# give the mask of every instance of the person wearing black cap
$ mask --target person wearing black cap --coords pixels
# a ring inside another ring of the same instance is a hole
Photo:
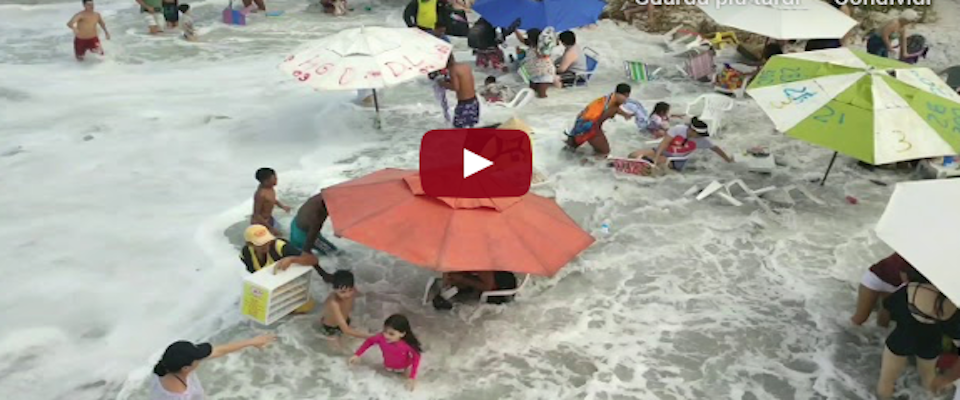
[[[722,148],[714,144],[709,138],[710,134],[707,124],[694,116],[689,125],[679,125],[669,129],[661,142],[655,149],[639,150],[629,154],[628,158],[641,158],[655,165],[662,165],[666,163],[668,157],[684,157],[688,156],[698,149],[710,149],[729,163],[735,162],[733,158],[725,153]],[[686,161],[674,161],[670,163],[670,167],[678,171],[682,170]]]
[[[276,337],[272,335],[262,335],[254,338],[215,347],[208,343],[193,344],[187,341],[178,341],[168,346],[161,358],[154,368],[154,373],[157,377],[153,382],[150,396],[150,400],[205,400],[204,390],[199,380],[194,372],[199,365],[200,361],[217,358],[250,347],[262,348],[275,341]]]

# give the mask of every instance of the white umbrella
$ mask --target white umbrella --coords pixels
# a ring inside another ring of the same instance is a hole
[[[348,29],[304,46],[294,54],[287,57],[279,66],[280,70],[293,76],[298,81],[319,90],[344,90],[373,89],[376,108],[379,114],[379,106],[376,95],[376,89],[394,85],[426,75],[431,72],[445,68],[452,49],[452,45],[417,28],[360,27]]]
[[[960,246],[955,242],[960,228],[960,209],[957,205],[957,199],[960,199],[960,180],[951,179],[900,183],[896,188],[876,228],[876,234],[926,277],[953,302],[960,304],[960,269],[956,264],[960,258]]]
[[[725,0],[708,0],[698,2],[698,6],[718,24],[754,33],[775,39],[785,40],[790,39],[840,39],[851,29],[857,25],[857,21],[844,14],[821,0],[796,0],[788,2],[773,2],[784,4],[764,5],[756,1],[751,1],[739,4]]]

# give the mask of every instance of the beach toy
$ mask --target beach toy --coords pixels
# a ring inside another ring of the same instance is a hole
[[[270,265],[244,278],[241,305],[241,313],[248,318],[268,326],[306,304],[311,300],[309,291],[313,268],[304,266],[293,265],[284,271],[276,272],[274,265]]]

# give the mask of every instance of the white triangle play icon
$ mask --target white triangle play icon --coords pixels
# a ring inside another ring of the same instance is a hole
[[[494,163],[464,148],[463,153],[463,178],[469,177],[493,165]]]

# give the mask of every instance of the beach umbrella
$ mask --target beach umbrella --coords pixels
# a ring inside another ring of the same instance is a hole
[[[321,190],[336,235],[393,255],[425,268],[443,272],[468,271],[504,271],[551,276],[593,243],[595,239],[582,229],[552,200],[530,193],[521,197],[476,199],[430,197],[423,193],[418,170],[385,169],[366,176]]]
[[[474,4],[473,9],[493,25],[502,28],[509,27],[516,19],[520,18],[520,29],[543,29],[549,26],[560,32],[595,23],[597,22],[601,13],[606,6],[605,2],[601,0],[479,0]]]
[[[960,180],[950,179],[898,183],[876,228],[877,236],[891,247],[927,278],[944,294],[955,303],[960,304],[960,269],[953,264],[960,256],[960,247],[956,246],[955,239],[960,221],[960,208],[956,204],[956,199],[960,198]]]
[[[444,68],[452,50],[451,44],[417,28],[358,27],[344,30],[305,45],[278,65],[280,70],[292,76],[298,81],[317,90],[346,90],[373,89],[374,101],[377,112],[379,127],[379,106],[376,89],[399,84]]]
[[[792,39],[840,39],[859,22],[821,0],[796,0],[789,2],[774,2],[771,6],[758,1],[734,2],[723,0],[708,0],[698,2],[698,7],[714,20],[718,24],[761,35],[770,38],[783,40]]]
[[[845,48],[840,48],[773,56],[760,72],[749,84],[747,91],[774,123],[776,129],[791,136],[834,150],[835,154],[821,183],[825,181],[838,152],[874,165],[957,154],[960,150],[960,96],[952,90],[931,70]]]

